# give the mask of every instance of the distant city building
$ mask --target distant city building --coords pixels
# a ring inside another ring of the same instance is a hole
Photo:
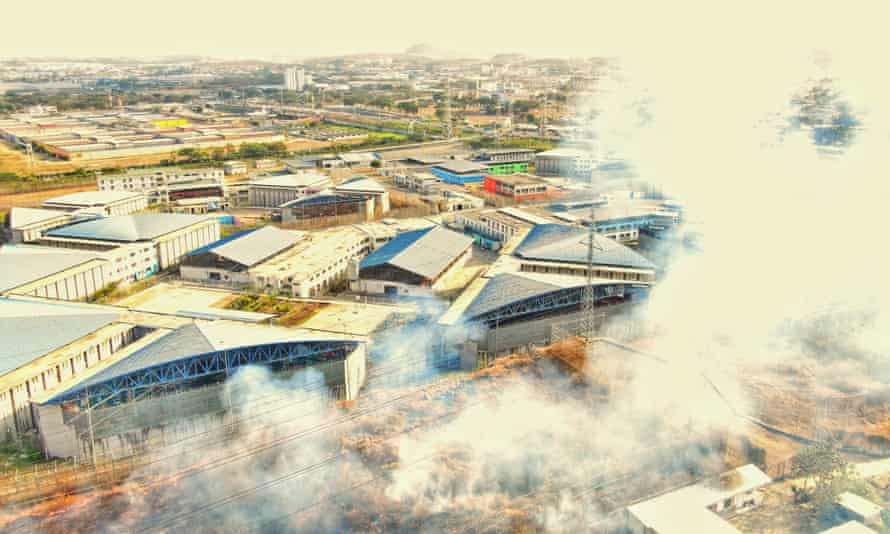
[[[289,91],[303,91],[306,84],[306,76],[304,68],[293,67],[285,69],[284,80],[285,89]]]

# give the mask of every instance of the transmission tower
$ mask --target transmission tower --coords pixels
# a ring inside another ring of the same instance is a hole
[[[591,202],[588,232],[587,247],[587,258],[586,281],[582,302],[582,333],[591,349],[593,339],[596,333],[596,316],[594,274],[594,266],[596,242],[595,215],[594,203]]]

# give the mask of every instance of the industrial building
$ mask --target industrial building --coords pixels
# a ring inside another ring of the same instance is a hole
[[[140,262],[147,258],[154,258],[152,272],[176,265],[184,255],[219,239],[220,228],[218,220],[212,217],[180,214],[134,214],[89,220],[50,230],[39,240],[39,244],[46,246],[102,252],[108,254],[116,254],[115,263],[123,263],[141,271]]]
[[[4,221],[6,240],[11,243],[25,243],[34,241],[40,238],[46,230],[66,225],[72,221],[75,216],[68,212],[64,211],[30,208],[12,207]]]
[[[369,236],[355,228],[342,228],[328,231],[314,232],[287,231],[269,225],[259,229],[247,231],[218,241],[197,250],[185,257],[180,268],[180,273],[183,278],[204,283],[256,289],[260,291],[291,294],[300,297],[313,297],[322,295],[338,282],[346,280],[351,262],[357,261],[369,252],[371,240]]]
[[[437,322],[437,340],[433,352],[439,355],[452,351],[460,352],[462,361],[473,367],[478,360],[550,343],[554,337],[554,328],[577,334],[583,326],[583,301],[587,285],[587,251],[588,231],[582,228],[551,224],[538,224],[518,233],[504,245],[501,256],[484,274],[474,279]],[[656,268],[650,261],[627,247],[600,235],[595,235],[593,275],[594,298],[597,305],[618,310],[646,299],[655,280]]]
[[[0,346],[0,433],[0,440],[34,429],[34,423],[30,403],[33,397],[46,390],[68,381],[139,338],[143,333],[136,325],[119,323],[120,311],[105,307],[19,298],[0,297],[0,336],[4,341]]]
[[[224,175],[223,170],[216,168],[185,169],[174,167],[164,167],[149,169],[133,169],[121,174],[97,175],[97,186],[100,191],[120,191],[143,192],[147,196],[149,204],[160,203],[168,203],[179,198],[188,198],[182,194],[170,196],[170,191],[191,191],[198,188],[207,188],[212,189],[202,196],[223,196]]]
[[[99,254],[88,251],[77,251],[29,245],[5,245],[0,248],[0,294],[5,295],[13,294],[38,296],[53,299],[76,301],[85,299],[114,280],[113,266]]]
[[[361,222],[375,219],[375,200],[373,196],[349,195],[329,191],[325,191],[300,198],[283,204],[280,209],[282,224],[287,224],[311,222],[322,223],[342,217],[350,218],[349,222]]]
[[[373,179],[365,177],[356,177],[345,181],[333,188],[333,191],[339,194],[361,198],[373,198],[375,210],[379,209],[381,215],[390,211],[389,193],[380,183]]]
[[[529,171],[529,163],[534,159],[535,151],[530,149],[522,149],[514,148],[512,149],[506,149],[486,150],[477,155],[475,161],[484,165],[487,169],[487,175],[501,175],[519,173],[525,173]]]
[[[430,170],[431,173],[439,178],[445,183],[459,185],[464,185],[470,183],[482,183],[487,172],[487,167],[478,163],[465,160],[454,159],[435,164]]]
[[[357,276],[351,283],[352,290],[362,293],[404,297],[429,297],[435,294],[451,272],[460,268],[470,255],[473,242],[471,238],[440,226],[401,234],[373,252],[361,262]]]
[[[5,342],[0,349],[0,426],[4,439],[36,431],[42,448],[51,457],[110,457],[130,455],[200,427],[210,419],[220,421],[224,412],[233,406],[225,405],[220,384],[245,365],[261,365],[277,371],[313,367],[325,380],[313,388],[326,388],[335,399],[354,399],[365,381],[365,338],[332,334],[321,335],[304,330],[254,325],[232,320],[202,320],[172,315],[137,312],[105,306],[52,302],[39,299],[0,297],[0,332]]]
[[[194,125],[188,117],[128,109],[103,112],[88,111],[36,116],[17,114],[0,124],[0,137],[19,147],[31,146],[34,150],[67,160],[93,160],[165,154],[187,148],[205,149],[214,147],[237,146],[246,142],[279,142],[284,140],[284,135],[277,131],[251,127],[238,118],[217,116]]]
[[[686,534],[694,532],[721,534],[742,534],[719,514],[736,514],[760,504],[762,497],[757,490],[772,482],[769,476],[751,463],[711,479],[664,494],[628,507],[624,511],[627,530],[633,534]]]
[[[81,214],[93,214],[105,217],[110,216],[126,215],[144,210],[147,206],[147,197],[141,192],[111,191],[85,191],[52,198],[44,201],[42,205],[43,209],[71,212],[77,212]]]
[[[433,174],[426,172],[396,172],[392,174],[394,182],[397,186],[424,194],[428,194],[436,191],[441,183],[441,179]]]
[[[596,232],[625,244],[635,244],[639,242],[641,232],[659,232],[667,229],[680,222],[683,211],[670,201],[624,196],[620,198],[602,198],[593,207]],[[587,205],[551,206],[553,217],[572,224],[589,224],[590,216],[589,202]]]
[[[558,148],[535,154],[535,173],[541,176],[558,176],[573,177],[587,180],[591,179],[593,171],[599,163],[592,153],[586,150],[573,148]]]
[[[267,177],[254,180],[249,183],[249,204],[254,207],[276,208],[286,203],[321,191],[331,186],[332,182],[328,176],[321,174],[309,172],[302,172],[295,174],[290,174]]]
[[[225,175],[228,176],[240,174],[246,174],[248,170],[247,164],[242,161],[228,161],[223,163],[223,170]]]
[[[455,215],[455,225],[475,237],[488,248],[493,248],[497,249],[522,231],[529,230],[536,224],[545,224],[558,223],[559,220],[546,214],[531,210],[512,207],[498,209],[463,212]]]
[[[545,181],[535,176],[523,173],[517,174],[491,175],[484,177],[484,190],[490,193],[508,197],[518,202],[547,200],[558,196],[559,192]]]
[[[584,228],[555,224],[538,224],[533,227],[516,247],[513,254],[519,263],[519,270],[525,272],[565,275],[583,277],[587,275],[588,231]],[[657,268],[652,262],[628,247],[599,234],[595,234],[594,257],[594,276],[603,279],[636,282],[654,282]]]

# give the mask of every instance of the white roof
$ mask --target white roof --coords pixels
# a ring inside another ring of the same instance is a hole
[[[142,197],[144,193],[138,192],[114,191],[85,191],[52,198],[44,201],[44,205],[53,205],[57,204],[77,206],[99,206],[133,198]]]
[[[819,534],[876,534],[875,531],[869,528],[857,521],[848,521],[848,522],[820,532]]]
[[[330,183],[330,179],[324,174],[308,173],[302,173],[273,176],[252,181],[250,185],[256,185],[272,187],[302,187],[326,185]]]
[[[13,207],[10,212],[9,216],[10,220],[10,228],[15,229],[34,224],[50,220],[59,217],[65,217],[70,215],[64,211],[33,208]]]
[[[834,502],[846,510],[864,518],[870,518],[879,515],[882,510],[882,507],[862,497],[851,492],[847,491],[838,495]]]
[[[754,465],[750,464],[731,470],[727,474],[734,472],[739,478],[739,483],[730,488],[722,488],[719,484],[709,480],[668,493],[628,507],[628,511],[646,526],[661,534],[686,534],[694,532],[705,532],[717,534],[724,533],[740,534],[739,530],[712,512],[706,507],[723,500],[759,488],[771,482],[770,478]]]

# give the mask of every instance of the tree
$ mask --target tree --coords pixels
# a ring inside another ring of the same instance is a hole
[[[792,459],[792,469],[795,476],[803,478],[802,491],[820,508],[832,502],[836,496],[844,491],[853,479],[853,473],[852,468],[837,448],[832,443],[820,442],[801,449]]]

